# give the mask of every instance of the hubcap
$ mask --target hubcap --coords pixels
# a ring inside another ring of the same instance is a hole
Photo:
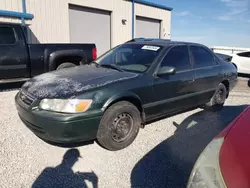
[[[112,139],[117,142],[121,142],[127,139],[130,134],[131,131],[133,126],[133,120],[131,116],[127,113],[121,113],[123,114],[119,114],[114,120],[112,124],[111,135],[112,135]]]

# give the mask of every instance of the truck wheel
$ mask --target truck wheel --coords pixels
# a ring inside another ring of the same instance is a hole
[[[99,129],[97,135],[97,143],[101,146],[109,150],[113,151],[120,150],[127,147],[128,146],[134,141],[139,131],[141,123],[140,113],[136,107],[132,104],[128,102],[124,101],[122,101],[114,104],[107,109],[104,114],[100,123]]]
[[[56,70],[60,70],[61,69],[73,67],[78,66],[76,64],[68,62],[67,62],[60,64],[57,68]]]
[[[205,107],[205,109],[211,110],[213,111],[220,110],[222,109],[228,94],[228,92],[224,84],[222,83],[220,83],[215,92],[213,96],[210,100],[210,102],[206,103],[204,107]]]

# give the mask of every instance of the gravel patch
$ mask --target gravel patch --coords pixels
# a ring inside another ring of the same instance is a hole
[[[68,151],[68,148],[61,148],[49,145],[38,138],[30,131],[27,129],[19,119],[15,108],[14,97],[18,90],[6,91],[0,92],[0,124],[1,128],[0,135],[0,183],[1,187],[87,187],[101,187],[108,188],[117,187],[121,188],[134,187],[185,187],[189,175],[195,161],[201,152],[210,141],[217,134],[243,110],[249,102],[250,96],[249,92],[250,88],[244,86],[246,79],[240,81],[240,90],[235,88],[228,99],[223,110],[219,112],[208,112],[201,109],[197,109],[157,121],[148,125],[143,129],[141,129],[137,138],[133,144],[124,150],[112,152],[103,149],[95,143],[77,148],[82,158],[78,158],[77,151]],[[69,159],[66,155],[70,155]]]

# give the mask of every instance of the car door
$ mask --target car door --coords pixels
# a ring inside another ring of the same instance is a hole
[[[235,61],[237,61],[234,63],[237,63],[239,68],[241,72],[241,73],[250,74],[250,52],[241,52],[243,53],[238,53],[236,57],[237,57]]]
[[[3,79],[24,78],[29,76],[29,74],[27,64],[27,51],[25,47],[24,41],[19,39],[24,36],[22,36],[21,29],[17,32],[15,31],[14,27],[3,25],[0,24],[0,80]]]
[[[176,46],[173,46],[167,53],[160,64],[158,69],[165,66],[175,67],[176,73],[172,75],[167,75],[155,76],[153,83],[155,102],[150,106],[153,106],[153,110],[158,113],[155,115],[160,115],[164,113],[168,113],[178,111],[185,108],[189,107],[193,105],[192,97],[194,94],[194,85],[193,87],[194,79],[194,72],[190,61],[190,57],[187,45],[180,45]]]
[[[191,45],[190,48],[192,59],[194,65],[195,75],[195,83],[194,83],[197,96],[196,98],[198,103],[203,104],[207,102],[208,102],[213,95],[216,89],[220,82],[220,67],[219,63],[215,60],[215,57],[212,52],[208,49],[202,46]]]

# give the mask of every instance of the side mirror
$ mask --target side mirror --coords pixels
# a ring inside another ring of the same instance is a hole
[[[157,76],[168,75],[174,75],[176,72],[175,68],[170,66],[164,66],[162,67],[161,67],[157,73]]]

